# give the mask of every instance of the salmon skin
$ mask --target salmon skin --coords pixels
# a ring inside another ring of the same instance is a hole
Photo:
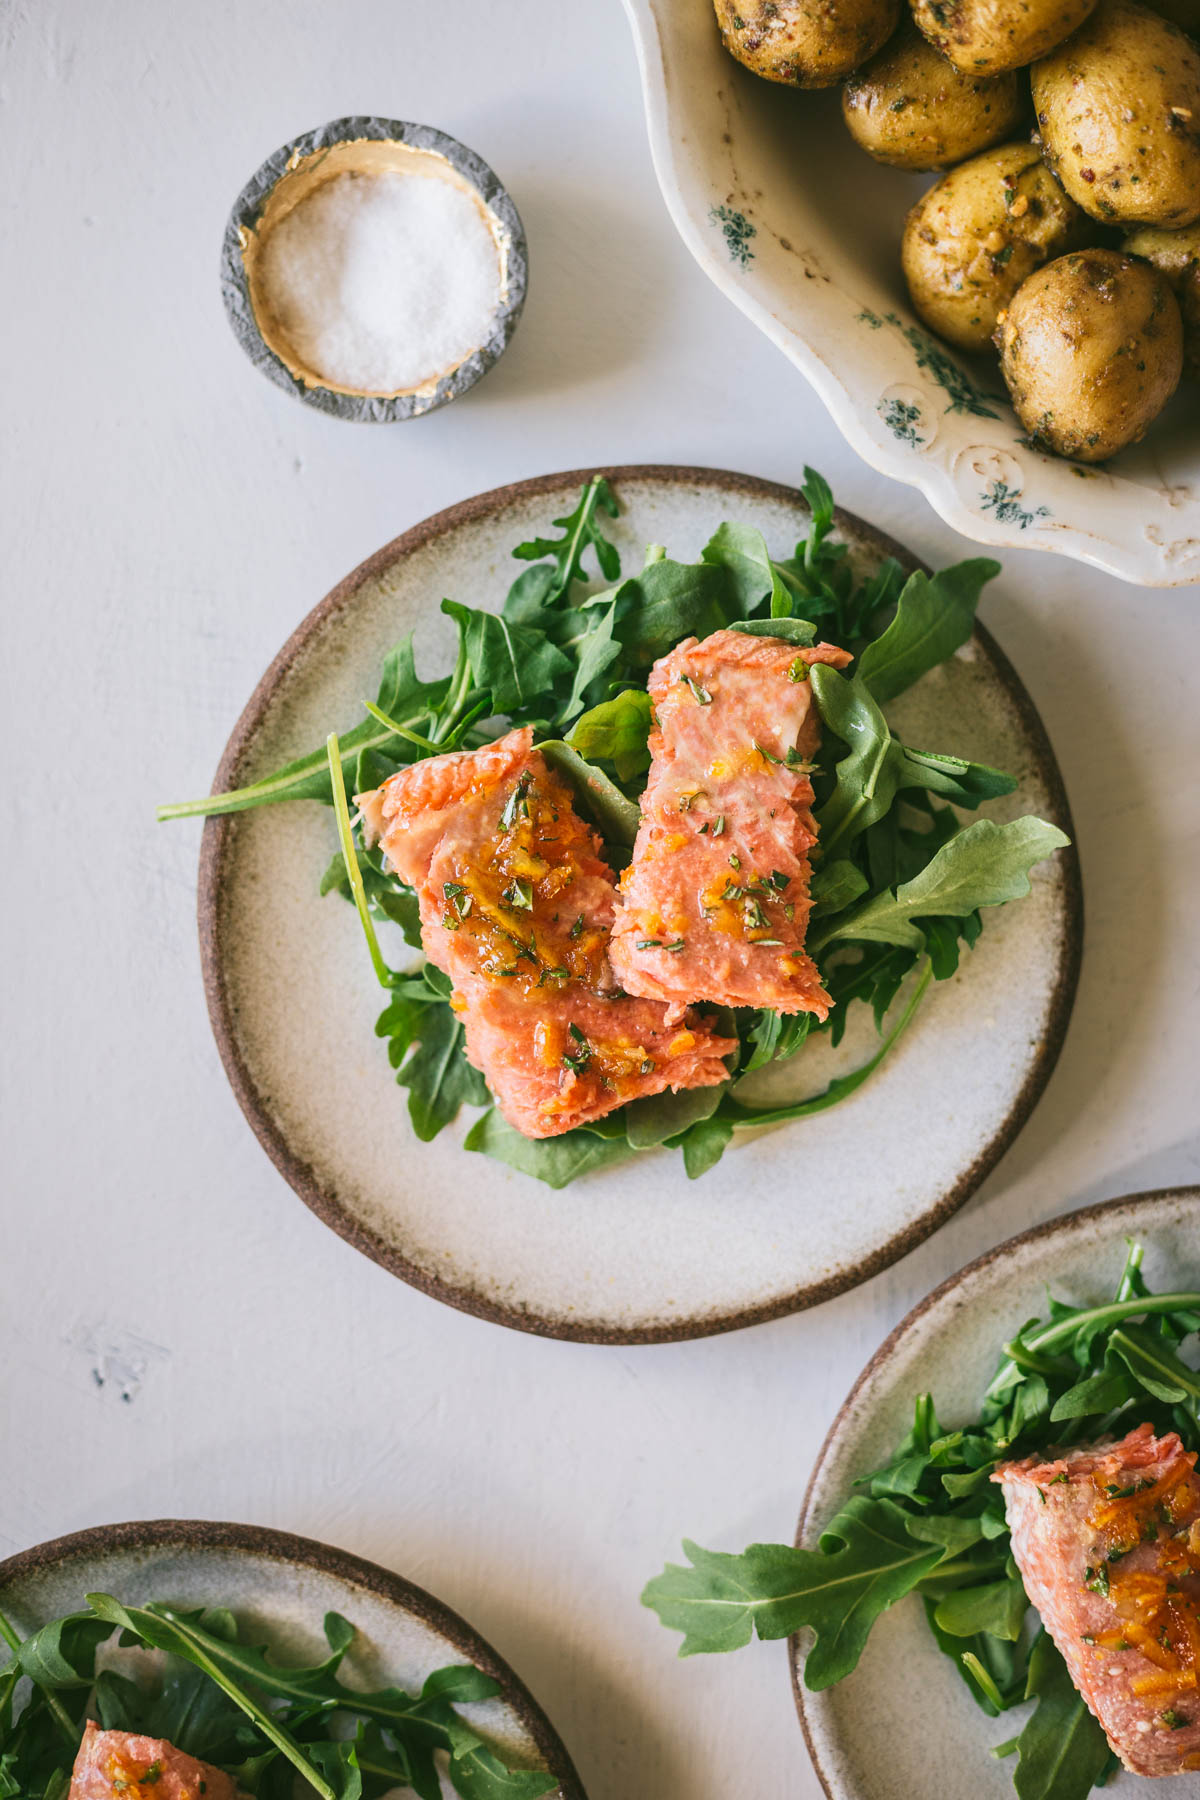
[[[102,1730],[95,1721],[89,1720],[75,1761],[67,1800],[234,1800],[239,1792],[231,1776],[178,1750],[167,1741],[118,1730]]]
[[[1200,1484],[1196,1453],[1185,1451],[1177,1433],[1158,1438],[1146,1423],[1112,1446],[1074,1449],[1053,1460],[1028,1459],[1002,1466],[991,1477],[1002,1485],[1014,1556],[1028,1595],[1067,1664],[1072,1680],[1128,1771],[1147,1777],[1200,1771]]]
[[[418,894],[424,949],[455,985],[450,1004],[463,1018],[468,1058],[487,1080],[505,1118],[528,1138],[554,1137],[644,1095],[717,1084],[728,1079],[723,1059],[737,1047],[700,1016],[621,993],[609,960],[609,938],[617,901],[613,876],[600,854],[600,838],[577,814],[571,789],[532,744],[532,729],[524,727],[481,749],[431,758],[401,770],[371,794],[357,797],[371,841],[378,839],[389,864]]]
[[[666,1001],[674,1018],[690,1000],[827,1017],[831,1001],[804,946],[809,910],[809,853],[816,840],[809,761],[819,745],[819,721],[807,673],[813,662],[842,667],[852,659],[847,652],[826,644],[800,649],[779,639],[722,629],[701,642],[687,639],[653,667],[649,683],[655,723],[649,741],[652,761],[631,868],[622,879],[622,904],[612,941],[612,963],[627,992]]]

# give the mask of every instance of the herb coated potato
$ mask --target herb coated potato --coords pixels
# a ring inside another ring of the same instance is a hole
[[[1094,217],[1108,221],[1183,226],[1200,218],[1200,49],[1179,28],[1131,0],[1102,0],[1091,18],[1065,45],[1033,67],[1032,89],[1045,158],[1071,196]]]
[[[944,169],[1011,135],[1020,123],[1024,104],[1019,78],[1014,72],[986,80],[961,72],[930,44],[909,20],[884,47],[846,82],[842,101],[844,120],[855,141],[879,162],[914,170]]]
[[[737,60],[766,79],[803,88],[828,87],[842,80],[885,43],[899,20],[902,0],[715,0],[716,14],[724,45]]]
[[[1127,237],[1123,246],[1128,255],[1143,258],[1154,266],[1170,284],[1180,304],[1184,331],[1184,374],[1200,380],[1200,223],[1175,231],[1146,226]]]
[[[1072,33],[1087,17],[1097,0],[912,0],[913,17],[924,36],[960,69],[973,75],[990,76],[1021,68],[1044,56]]]
[[[962,350],[981,352],[989,348],[999,315],[1023,282],[1046,261],[1088,240],[1094,229],[1080,209],[1067,197],[1031,143],[1010,143],[976,156],[941,178],[909,213],[903,238],[902,264],[913,305],[925,324]]]
[[[1016,293],[996,332],[1003,372],[1019,419],[1037,445],[1084,462],[1098,462],[1138,440],[1175,391],[1182,370],[1182,326],[1179,307],[1166,279],[1147,263],[1111,250],[1090,249],[1058,258],[1033,274]]]

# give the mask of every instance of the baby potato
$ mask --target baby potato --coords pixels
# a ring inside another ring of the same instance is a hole
[[[1145,226],[1125,239],[1123,248],[1128,255],[1143,258],[1154,266],[1170,284],[1180,304],[1184,333],[1184,374],[1200,380],[1200,223],[1174,231]]]
[[[922,34],[959,68],[972,75],[991,76],[1021,68],[1042,57],[1071,34],[1087,17],[1097,0],[912,0],[913,17]]]
[[[1090,20],[1066,43],[1032,69],[1032,89],[1045,158],[1073,199],[1096,219],[1181,227],[1200,218],[1200,49],[1181,29],[1131,0],[1101,0]]]
[[[1031,143],[1010,143],[978,155],[942,177],[909,212],[902,244],[902,265],[914,307],[926,325],[961,349],[977,352],[989,349],[998,316],[1027,277],[1049,259],[1087,241],[1094,229],[1079,208],[1065,195]]]
[[[996,332],[1003,372],[1019,419],[1037,445],[1085,462],[1098,462],[1138,440],[1175,391],[1182,370],[1182,326],[1179,307],[1166,279],[1148,263],[1111,250],[1089,249],[1058,258],[1033,274],[1016,293]]]
[[[1024,104],[1019,78],[1014,72],[985,80],[960,71],[933,47],[910,20],[903,23],[893,38],[846,82],[842,97],[843,117],[852,136],[876,161],[911,170],[944,169],[1011,135],[1020,123]]]
[[[803,88],[828,87],[842,80],[885,43],[897,24],[903,0],[713,0],[724,45],[739,62],[769,80]]]

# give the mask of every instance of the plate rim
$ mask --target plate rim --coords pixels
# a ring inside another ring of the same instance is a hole
[[[419,1267],[320,1185],[312,1166],[293,1152],[260,1095],[236,1039],[235,1010],[224,977],[222,915],[234,815],[208,817],[203,824],[198,877],[198,927],[205,998],[218,1053],[240,1109],[273,1165],[304,1204],[348,1243],[415,1289],[476,1317],[546,1338],[609,1345],[678,1342],[742,1329],[809,1308],[863,1283],[917,1247],[972,1196],[1022,1130],[1054,1071],[1071,1016],[1081,965],[1084,923],[1080,865],[1071,811],[1059,765],[1039,712],[1012,664],[987,628],[976,620],[974,636],[1019,718],[1049,796],[1047,812],[1072,840],[1062,851],[1064,934],[1045,1031],[1021,1089],[997,1129],[947,1193],[850,1270],[841,1270],[762,1304],[715,1315],[629,1328],[550,1317],[516,1303],[503,1303],[465,1283],[455,1283]],[[365,559],[308,612],[269,664],[232,730],[213,780],[213,794],[236,785],[237,772],[280,685],[314,637],[349,607],[363,586],[426,545],[513,503],[579,486],[602,474],[619,489],[624,480],[712,487],[793,506],[807,504],[798,489],[760,477],[709,467],[667,464],[598,465],[510,482],[459,501],[418,522]],[[929,568],[902,545],[853,513],[835,508],[835,523],[885,555],[895,556],[908,571]]]
[[[74,1559],[114,1552],[173,1547],[189,1551],[232,1551],[311,1569],[359,1587],[445,1636],[465,1659],[498,1682],[502,1699],[510,1706],[559,1784],[556,1800],[588,1800],[573,1762],[552,1721],[508,1662],[462,1616],[418,1584],[370,1560],[315,1539],[264,1526],[191,1518],[120,1521],[89,1527],[33,1545],[0,1561],[0,1594],[10,1582],[64,1566]]]
[[[969,1279],[1016,1251],[1055,1235],[1069,1236],[1084,1226],[1117,1211],[1195,1195],[1200,1201],[1200,1183],[1186,1183],[1123,1194],[1062,1213],[1009,1237],[968,1262],[939,1283],[899,1321],[864,1366],[835,1415],[815,1459],[804,1492],[793,1544],[800,1548],[809,1528],[809,1519],[818,1477],[863,1389],[888,1360],[912,1327],[930,1310]],[[786,1641],[791,1689],[808,1756],[827,1800],[844,1800],[821,1765],[811,1732],[799,1648],[799,1634],[791,1634]]]

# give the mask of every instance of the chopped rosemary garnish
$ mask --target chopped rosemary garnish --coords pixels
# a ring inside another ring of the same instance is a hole
[[[526,770],[521,774],[509,796],[499,820],[500,829],[507,831],[515,824],[519,810],[526,817],[530,816],[527,795],[532,779],[530,771]]]
[[[809,665],[805,663],[802,657],[797,656],[789,667],[789,678],[794,684],[807,679],[809,672]]]
[[[677,953],[682,951],[685,947],[685,940],[681,937],[672,943],[661,946],[667,951],[671,953]]]
[[[573,940],[577,939],[582,933],[584,926],[584,914],[577,917],[569,931],[569,937]]]
[[[728,859],[730,866],[736,870],[740,870],[741,866],[741,858],[735,853],[730,853]]]
[[[719,836],[723,834],[725,829],[725,815],[719,815],[711,827],[712,835]]]
[[[696,700],[701,705],[707,705],[711,703],[711,694],[690,676],[685,675],[680,678],[688,687]]]
[[[526,910],[532,910],[533,900],[532,883],[515,877],[501,895],[502,900],[511,907]]]

